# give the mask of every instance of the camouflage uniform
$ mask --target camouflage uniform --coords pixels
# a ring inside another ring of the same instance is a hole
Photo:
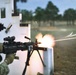
[[[6,62],[4,62],[0,64],[0,75],[8,75],[9,71],[9,70],[8,66]]]
[[[15,54],[10,54],[6,55],[4,62],[3,61],[0,65],[0,75],[8,75],[9,71],[8,65],[12,63],[15,57]],[[0,42],[0,52],[2,52],[3,48],[3,46]]]
[[[0,65],[0,75],[8,75],[9,71],[8,65],[12,63],[15,57],[15,54],[9,54],[7,55],[6,55],[5,59]],[[5,27],[4,26],[1,22],[0,25],[0,31],[2,31],[2,30],[7,28]],[[3,48],[3,44],[1,42],[0,44],[0,53],[2,53]]]

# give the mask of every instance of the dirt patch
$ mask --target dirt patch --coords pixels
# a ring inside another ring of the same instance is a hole
[[[55,60],[54,65],[54,75],[76,75],[76,39],[72,39],[74,40],[68,40],[60,42],[61,41],[57,42],[56,43],[56,44],[54,48],[54,62]],[[76,34],[76,27],[61,27],[63,28],[59,27],[40,27],[35,29],[37,29],[36,32],[33,28],[32,31],[33,29],[32,34],[33,34],[32,37],[34,38],[37,33],[41,32],[43,34],[49,33],[53,35],[55,38],[55,39],[59,39],[63,38],[68,35],[72,32],[74,33],[72,34]]]
[[[76,43],[75,41],[76,41],[76,40],[70,40],[71,41],[60,42],[56,43],[56,45],[54,49],[55,54],[54,52],[55,58],[55,75],[76,75],[76,45],[75,47]]]

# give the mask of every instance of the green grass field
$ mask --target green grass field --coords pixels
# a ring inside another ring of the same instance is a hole
[[[76,39],[74,39],[70,40],[60,41],[56,42],[56,45],[54,47],[54,62],[55,60],[54,65],[54,75],[76,75]],[[40,27],[38,28],[34,29],[36,28],[32,28],[32,34],[31,32],[32,41],[36,40],[35,39],[35,36],[39,33],[41,32],[43,35],[48,34],[50,34],[54,36],[56,41],[58,39],[64,38],[71,33],[76,34],[76,27]]]

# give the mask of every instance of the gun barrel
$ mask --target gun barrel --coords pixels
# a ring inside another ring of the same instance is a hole
[[[35,47],[32,49],[36,50],[40,50],[47,51],[47,48],[43,47]]]

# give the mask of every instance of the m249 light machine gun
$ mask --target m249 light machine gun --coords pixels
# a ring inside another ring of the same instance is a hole
[[[34,51],[35,50],[38,52],[39,56],[44,67],[45,67],[45,65],[43,61],[39,52],[39,50],[47,51],[46,50],[46,48],[42,47],[38,47],[38,44],[40,44],[40,42],[37,42],[37,39],[36,42],[23,42],[25,43],[21,42],[15,42],[14,39],[15,41],[15,36],[9,37],[10,36],[4,38],[3,48],[3,51],[0,53],[9,54],[15,53],[20,50],[22,51],[26,51],[24,50],[28,51],[27,54],[26,64],[24,69],[22,75],[25,75],[27,67],[28,65],[29,67],[29,62],[30,58]],[[29,39],[30,41],[31,39],[25,36],[25,38]]]

